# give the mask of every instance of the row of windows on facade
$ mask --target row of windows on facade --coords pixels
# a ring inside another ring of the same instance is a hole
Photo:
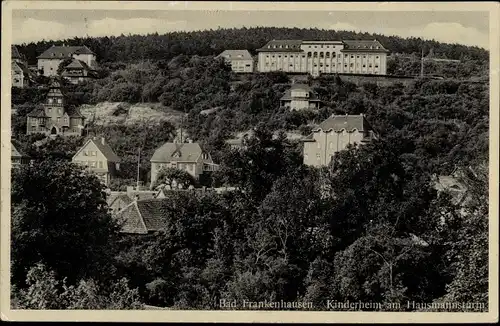
[[[276,62],[270,62],[272,63],[267,63],[264,65],[268,66],[272,66],[276,65]],[[354,68],[354,64],[352,63],[348,64],[350,68]],[[368,64],[368,68],[372,68],[373,66],[372,64]],[[332,63],[332,67],[334,67],[337,65],[334,63]],[[294,67],[295,66],[293,64],[289,64],[290,67]],[[331,66],[329,64],[325,64],[326,68],[327,67]],[[346,69],[348,66],[347,64],[343,64]],[[319,66],[322,67],[323,67],[323,63],[320,63]],[[360,65],[358,62],[356,66],[357,66],[359,69]],[[366,64],[363,64],[362,67],[365,68],[366,68]],[[374,65],[375,68],[377,68],[380,66],[378,65]],[[318,64],[317,64],[312,65],[317,68]],[[296,68],[300,66],[297,64],[295,64]]]
[[[319,52],[319,58],[330,58],[330,52]],[[318,52],[307,52],[307,56],[309,58],[314,57],[312,58],[317,58],[318,56]],[[301,55],[296,55],[296,59],[300,57],[304,58],[306,57],[305,53]],[[336,53],[332,51],[331,56],[332,58],[336,58]],[[266,55],[266,58],[270,58],[268,57],[274,58],[277,56],[275,55]],[[355,55],[350,55],[350,59],[355,59]],[[338,59],[342,58],[342,54],[338,54]],[[294,58],[294,57],[293,53],[289,55],[290,58]],[[356,58],[361,58],[361,57],[362,56],[356,54]],[[366,60],[367,56],[365,55],[363,55],[362,58]],[[343,57],[348,58],[349,58],[349,57],[348,53]],[[277,55],[278,59],[282,57],[282,55]],[[377,55],[376,57],[375,55],[375,59],[381,58]],[[288,55],[283,55],[285,59],[286,57],[287,59]]]
[[[184,170],[187,168],[190,170],[188,171],[193,171],[194,169],[194,164],[180,163],[178,163],[177,166],[178,169]],[[159,170],[164,167],[168,167],[171,166],[171,165],[167,163],[165,164],[161,163],[156,165],[156,170]]]
[[[48,101],[49,104],[51,104],[55,103],[54,100],[55,99],[49,98]],[[58,104],[62,104],[62,98],[58,98],[57,101]],[[49,111],[50,113],[50,109],[49,107]]]
[[[289,48],[289,45],[286,45],[283,47],[283,45],[275,46],[277,45],[268,45],[268,48],[284,48]],[[319,45],[313,45],[315,46],[309,45],[306,47],[310,49],[314,48],[318,48],[318,46]],[[380,49],[380,47],[378,46],[373,47],[373,46],[368,47],[371,49]],[[337,48],[337,46],[333,45],[332,44],[332,49]],[[319,46],[320,48],[324,48],[324,45],[322,44],[320,45]],[[325,45],[326,48],[330,48],[330,45]],[[339,45],[338,47],[343,47]],[[295,48],[295,46],[292,47]]]
[[[77,164],[79,164],[87,167],[94,168],[101,168],[101,170],[104,166],[104,162],[102,161],[73,161]]]
[[[45,123],[45,119],[47,118],[31,118],[31,123],[35,125],[39,124],[41,125]],[[59,117],[58,116],[56,120],[58,124],[59,123],[61,122],[61,118]],[[64,123],[68,123],[68,118],[66,117],[64,117]],[[50,114],[50,111],[49,112]]]

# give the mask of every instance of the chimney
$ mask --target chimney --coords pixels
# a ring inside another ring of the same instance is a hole
[[[105,139],[104,137],[101,137],[101,142],[104,146],[106,144]]]
[[[127,195],[130,197],[132,197],[132,195],[134,192],[134,187],[132,186],[127,186],[126,191]]]

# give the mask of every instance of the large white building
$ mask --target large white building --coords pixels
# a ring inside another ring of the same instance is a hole
[[[304,73],[308,73],[314,76],[324,73],[374,74],[379,75],[386,75],[386,63],[388,51],[376,40],[359,40],[323,41],[280,40],[272,40],[258,50],[258,63],[257,68],[259,72],[281,71],[285,72]]]
[[[92,68],[96,66],[96,56],[94,52],[90,50],[87,46],[56,46],[52,46],[41,54],[41,55],[37,57],[38,61],[38,69],[41,73],[43,75],[48,77],[57,75],[57,71],[61,62],[63,62],[63,60],[72,58],[84,62],[88,66]]]

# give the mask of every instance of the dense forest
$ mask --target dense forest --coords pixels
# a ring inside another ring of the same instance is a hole
[[[161,35],[155,34],[145,35],[124,35],[116,37],[99,37],[77,38],[53,41],[45,41],[19,45],[19,52],[26,54],[29,64],[36,64],[36,57],[52,45],[86,45],[97,54],[98,61],[103,63],[134,62],[146,59],[157,61],[162,60],[169,60],[180,55],[195,55],[204,56],[217,55],[227,49],[247,49],[253,53],[272,39],[326,40],[349,39],[379,40],[392,53],[420,54],[422,50],[428,51],[432,48],[435,56],[449,59],[487,61],[489,56],[488,51],[478,47],[473,47],[457,44],[448,44],[417,38],[406,38],[368,33],[359,33],[347,31],[289,28],[265,27],[224,29],[189,32],[174,32]]]
[[[46,138],[41,135],[26,136],[26,114],[40,104],[47,91],[42,87],[12,89],[12,132],[15,145],[35,159],[34,165],[21,167],[12,171],[12,306],[33,309],[133,309],[150,305],[183,309],[219,309],[219,300],[280,301],[312,301],[315,310],[326,309],[326,300],[401,303],[400,310],[488,311],[488,168],[489,110],[488,51],[477,48],[421,40],[346,32],[276,28],[252,28],[157,35],[92,38],[22,45],[19,49],[32,61],[51,44],[86,44],[98,54],[102,78],[78,85],[62,83],[68,107],[101,102],[160,103],[163,108],[185,113],[182,126],[191,138],[209,150],[221,169],[210,178],[211,186],[228,185],[238,189],[230,192],[170,192],[159,212],[170,226],[164,231],[140,237],[123,235],[107,210],[106,191],[96,178],[68,162],[87,136],[102,135],[122,159],[121,170],[111,187],[114,191],[134,182],[137,171],[137,152],[140,147],[144,158],[140,167],[140,178],[149,181],[150,158],[157,147],[175,137],[178,126],[166,121],[147,124],[87,124],[84,137]],[[428,73],[447,77],[441,80],[417,78],[406,84],[397,83],[381,86],[369,80],[356,85],[332,74],[306,80],[324,103],[320,111],[290,111],[279,107],[279,100],[294,78],[283,73],[235,75],[227,64],[213,57],[227,48],[258,48],[273,38],[319,39],[376,37],[393,53],[408,54],[391,58],[387,65],[392,74],[417,75],[419,70],[418,55],[422,48],[432,48],[436,56],[462,60],[458,63],[428,62]],[[307,135],[312,127],[333,114],[358,114],[363,113],[381,138],[363,146],[352,146],[337,154],[328,167],[314,168],[303,165],[301,142],[286,138],[286,132]],[[468,189],[462,203],[446,192],[438,193],[434,188],[436,175],[453,175]],[[480,302],[484,306],[423,309],[407,306],[407,302]],[[230,149],[225,141],[236,133],[254,130],[243,149]]]

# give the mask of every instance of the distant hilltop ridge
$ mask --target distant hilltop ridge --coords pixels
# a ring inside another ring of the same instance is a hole
[[[459,59],[466,57],[475,60],[487,61],[489,57],[489,51],[478,47],[455,44],[450,44],[416,38],[405,38],[397,36],[388,36],[371,33],[360,33],[349,31],[268,27],[254,27],[252,28],[241,28],[210,30],[191,32],[175,32],[163,34],[137,35],[101,37],[76,38],[57,41],[42,41],[18,46],[19,51],[25,54],[29,64],[36,64],[36,58],[53,45],[81,46],[85,45],[94,52],[101,63],[108,62],[132,62],[145,59],[154,60],[168,60],[180,54],[207,56],[215,56],[227,49],[246,49],[253,53],[271,40],[316,40],[320,41],[333,40],[354,40],[371,41],[376,40],[392,53],[421,53],[422,49],[427,52],[431,47],[436,55],[444,55],[449,59]]]

